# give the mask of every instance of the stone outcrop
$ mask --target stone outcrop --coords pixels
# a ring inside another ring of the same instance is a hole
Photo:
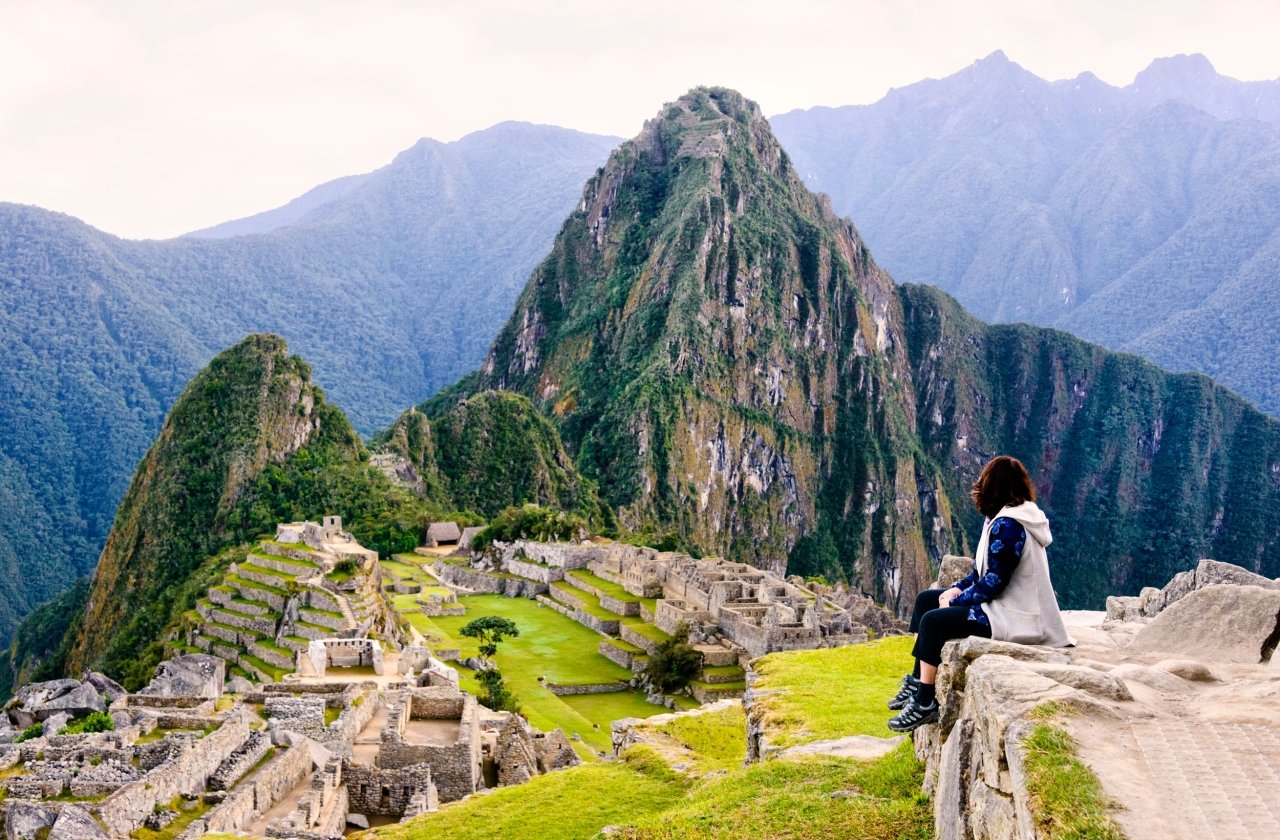
[[[216,699],[222,696],[225,680],[226,662],[222,658],[205,654],[190,654],[164,661],[157,667],[155,677],[139,694],[163,697],[198,697],[208,699]]]
[[[1271,777],[1280,771],[1280,700],[1267,647],[1280,635],[1280,591],[1251,585],[1253,580],[1219,564],[1201,565],[1195,576],[1188,573],[1161,591],[1173,596],[1150,619],[1135,608],[1129,620],[1117,620],[1117,613],[1065,613],[1076,648],[1050,649],[971,638],[946,644],[937,680],[942,712],[939,724],[922,727],[914,735],[917,752],[926,763],[926,788],[934,800],[936,837],[940,840],[1030,840],[1037,837],[1035,806],[1027,790],[1025,739],[1047,718],[1073,736],[1080,759],[1096,774],[1106,795],[1125,806],[1112,815],[1131,840],[1162,837],[1272,836],[1280,827]],[[1246,585],[1208,582],[1235,578]]]
[[[1164,609],[1136,634],[1130,645],[1133,650],[1154,651],[1194,657],[1210,661],[1249,664],[1264,664],[1272,661],[1280,636],[1280,587],[1264,588],[1254,585],[1214,584],[1193,590]]]
[[[1205,587],[1221,584],[1244,585],[1280,590],[1280,580],[1274,580],[1252,572],[1239,566],[1210,559],[1201,559],[1195,568],[1175,575],[1163,588],[1146,587],[1138,596],[1111,596],[1106,599],[1106,611],[1108,620],[1129,620],[1137,618],[1152,618],[1189,594]]]

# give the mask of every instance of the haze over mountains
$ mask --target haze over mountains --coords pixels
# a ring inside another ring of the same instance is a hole
[[[165,242],[129,242],[39,208],[0,204],[0,637],[34,606],[92,568],[129,477],[184,383],[214,354],[257,329],[278,332],[315,367],[315,377],[365,434],[478,365],[582,187],[618,141],[552,127],[505,123],[448,144],[423,139],[381,171],[330,181],[281,208]],[[1274,413],[1280,410],[1280,331],[1271,326],[1280,261],[1280,85],[1220,78],[1200,56],[1158,60],[1128,88],[1113,88],[1087,74],[1066,82],[1045,82],[996,54],[953,76],[896,90],[874,105],[795,112],[771,120],[784,147],[810,186],[832,194],[837,213],[851,216],[878,261],[899,280],[938,283],[983,318],[1055,324],[1114,347],[1134,350],[1170,367],[1208,372]]]
[[[1203,55],[1158,59],[1126,88],[1111,87],[1088,73],[1062,82],[1045,82],[997,52],[956,75],[895,90],[874,105],[811,109],[772,118],[778,136],[811,187],[831,194],[836,211],[853,218],[880,261],[899,281],[937,284],[986,321],[1028,321],[1060,327],[1113,348],[1134,351],[1168,368],[1208,373],[1273,414],[1280,413],[1280,330],[1273,326],[1280,261],[1280,81],[1242,82],[1219,76]]]

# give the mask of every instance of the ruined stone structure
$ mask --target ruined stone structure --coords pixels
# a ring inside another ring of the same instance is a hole
[[[583,569],[641,599],[659,599],[651,619],[663,632],[672,633],[681,622],[690,627],[692,639],[708,648],[704,653],[717,658],[716,665],[736,663],[741,655],[753,657],[774,651],[845,645],[867,640],[867,627],[853,619],[850,611],[832,603],[796,582],[756,567],[715,558],[697,559],[681,554],[616,543],[600,544],[518,542],[497,545],[478,565],[480,574],[487,563],[506,573],[556,589],[555,583],[564,581],[576,586],[571,573]],[[640,605],[600,591],[594,593],[602,607],[621,616],[638,614]],[[629,638],[624,628],[604,626],[588,617],[573,616],[606,635],[619,635],[630,644],[647,647],[643,640]],[[715,647],[731,652],[731,656],[718,656]],[[438,564],[441,574],[449,574],[448,564]],[[550,600],[561,600],[559,593],[552,591]]]
[[[316,677],[322,678],[326,675],[328,667],[370,667],[377,676],[383,674],[383,650],[381,645],[376,639],[362,638],[311,639],[306,653]]]

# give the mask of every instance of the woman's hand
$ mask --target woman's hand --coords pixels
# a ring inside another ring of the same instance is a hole
[[[956,597],[961,594],[961,590],[957,588],[953,587],[940,594],[939,599],[939,608],[946,608],[950,606],[950,602]]]

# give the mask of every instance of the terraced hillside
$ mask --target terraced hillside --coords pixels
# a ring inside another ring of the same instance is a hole
[[[230,565],[219,583],[211,587],[191,611],[185,614],[180,638],[170,642],[171,653],[206,652],[227,659],[231,672],[254,681],[273,682],[294,671],[298,652],[306,649],[310,641],[338,636],[359,636],[387,627],[386,607],[379,593],[382,572],[374,553],[351,544],[363,554],[359,564],[348,554],[348,566],[330,552],[301,543],[263,540],[245,552],[242,561]]]

